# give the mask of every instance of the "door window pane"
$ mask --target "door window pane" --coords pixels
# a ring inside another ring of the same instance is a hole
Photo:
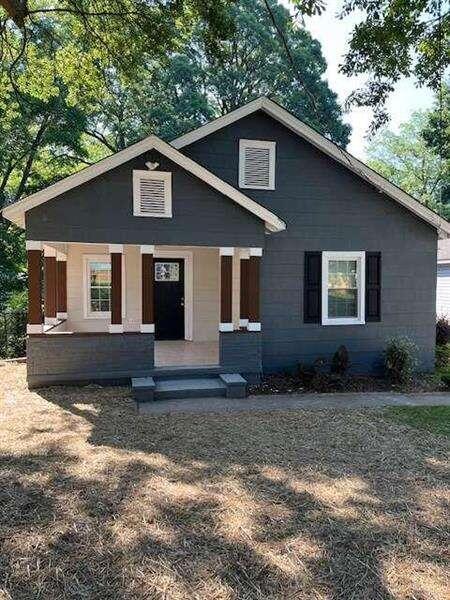
[[[155,281],[178,282],[179,280],[179,263],[159,262],[155,262]]]
[[[358,318],[358,264],[356,260],[330,260],[328,264],[328,318]]]

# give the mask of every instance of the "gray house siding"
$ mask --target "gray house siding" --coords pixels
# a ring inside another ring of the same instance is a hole
[[[26,213],[26,239],[49,241],[98,243],[224,246],[263,246],[265,238],[263,222],[248,211],[156,152],[152,151],[144,154],[31,210]],[[132,180],[132,170],[137,169],[146,170],[145,164],[148,160],[160,162],[159,170],[172,172],[173,183],[172,218],[137,217],[133,215]]]
[[[262,311],[263,367],[266,372],[293,367],[299,362],[310,363],[320,356],[329,357],[341,343],[348,347],[354,369],[358,371],[373,370],[380,366],[387,337],[400,334],[409,336],[419,345],[421,368],[432,368],[434,360],[436,261],[437,235],[434,229],[392,200],[263,113],[254,113],[183,149],[186,154],[234,186],[238,186],[238,146],[240,138],[271,140],[276,141],[276,187],[274,191],[245,190],[246,194],[275,213],[287,223],[287,230],[267,237],[262,263]],[[330,251],[382,251],[382,313],[380,322],[349,326],[326,326],[303,323],[303,282],[304,252],[309,250]]]

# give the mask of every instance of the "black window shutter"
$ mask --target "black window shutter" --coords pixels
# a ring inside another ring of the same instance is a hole
[[[366,311],[365,318],[366,322],[376,322],[381,320],[381,252],[366,252],[366,287],[365,291]]]
[[[317,251],[309,251],[305,253],[304,278],[304,323],[321,323],[322,273],[322,253]]]

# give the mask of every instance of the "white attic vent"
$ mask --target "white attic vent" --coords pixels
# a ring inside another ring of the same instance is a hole
[[[171,172],[133,170],[133,213],[135,216],[158,217],[172,217],[172,207]]]
[[[268,141],[252,140],[241,139],[239,147],[239,186],[242,188],[275,190],[275,155],[276,143]]]

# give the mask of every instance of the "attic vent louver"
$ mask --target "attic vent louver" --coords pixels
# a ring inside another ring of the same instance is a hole
[[[159,217],[172,217],[171,194],[171,173],[154,171],[133,171],[134,216]]]
[[[239,180],[240,188],[263,189],[275,189],[275,142],[262,141],[256,140],[240,140]]]

